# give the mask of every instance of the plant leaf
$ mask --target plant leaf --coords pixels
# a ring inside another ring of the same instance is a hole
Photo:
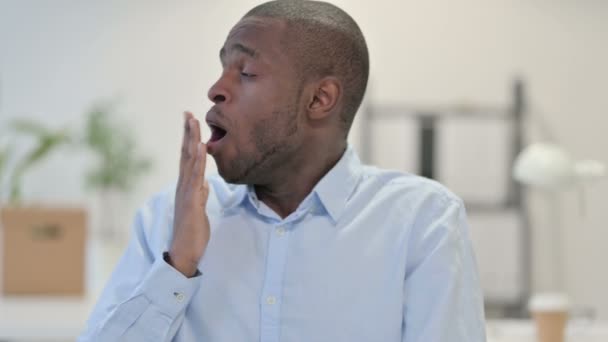
[[[151,167],[151,160],[139,156],[134,137],[125,124],[120,124],[112,120],[111,116],[113,107],[108,105],[98,105],[89,111],[85,131],[85,141],[89,148],[97,155],[98,161],[97,167],[89,170],[86,178],[88,187],[100,189],[115,189],[125,192],[130,190],[134,185],[138,177]]]
[[[64,130],[52,130],[35,121],[24,119],[20,119],[12,122],[11,127],[19,133],[30,135],[37,141],[32,150],[29,151],[18,161],[11,178],[11,188],[9,201],[15,203],[20,200],[21,188],[21,182],[25,173],[34,165],[38,163],[48,156],[53,151],[60,146],[70,142],[71,138],[68,132]]]

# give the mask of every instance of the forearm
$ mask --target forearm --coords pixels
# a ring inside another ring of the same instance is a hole
[[[109,305],[105,317],[91,321],[86,333],[81,336],[77,341],[171,341],[184,318],[185,310],[195,293],[200,279],[200,272],[193,278],[187,278],[168,264],[162,258],[158,258],[154,263],[142,281],[124,301],[119,298],[104,298],[99,305],[104,305],[103,300],[116,300],[116,304]]]

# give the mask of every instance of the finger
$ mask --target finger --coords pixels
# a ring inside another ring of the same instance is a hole
[[[198,178],[206,181],[205,178],[206,165],[207,155],[207,145],[201,142],[200,144],[201,148],[201,153],[200,157],[201,161],[201,165],[199,167],[199,173]]]
[[[179,176],[180,180],[185,179],[185,174],[187,162],[190,158],[189,151],[189,134],[190,130],[189,125],[189,120],[193,115],[189,112],[184,112],[184,122],[183,139],[181,148],[180,161],[180,169]]]
[[[203,190],[204,186],[205,179],[204,179],[206,163],[206,145],[200,142],[197,146],[196,160],[193,167],[192,174],[192,178],[190,182],[190,186],[194,189],[198,189]]]
[[[202,192],[202,205],[206,207],[209,194],[209,185],[207,180],[205,179],[203,183]]]
[[[194,123],[191,134],[192,134],[192,138],[194,139],[195,144],[197,144],[201,142],[201,136],[200,125],[200,121],[197,119],[193,117]]]
[[[206,144],[198,142],[200,143],[197,146],[196,161],[193,167],[193,176],[192,185],[198,188],[198,187],[202,186],[204,180],[206,163],[206,158],[207,154],[206,151],[207,147]]]
[[[190,132],[189,121],[193,116],[191,112],[186,111],[185,113],[184,111],[184,133],[183,137],[182,146],[188,146],[189,136]]]
[[[196,172],[194,165],[198,157],[198,152],[200,141],[200,129],[198,120],[193,117],[189,117],[189,139],[188,146],[189,154],[188,152],[189,158],[185,161],[184,170],[184,177],[189,180],[192,176],[192,172]]]
[[[200,136],[200,123],[195,117],[190,118],[189,139],[190,156],[192,156],[193,163],[196,157],[197,157],[198,145],[201,141]]]

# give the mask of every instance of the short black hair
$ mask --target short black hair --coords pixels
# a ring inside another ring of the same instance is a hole
[[[333,76],[339,79],[343,86],[343,109],[341,117],[348,131],[364,96],[369,75],[369,56],[366,42],[360,28],[350,15],[336,6],[322,1],[286,0],[265,2],[253,8],[243,17],[268,17],[286,21],[288,31],[287,52],[289,57],[296,65],[296,69],[304,82],[313,78]]]

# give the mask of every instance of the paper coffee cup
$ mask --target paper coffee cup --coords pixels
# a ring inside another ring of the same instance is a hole
[[[529,309],[535,322],[538,342],[564,342],[570,304],[568,297],[564,294],[558,293],[545,293],[534,295],[529,302]]]

